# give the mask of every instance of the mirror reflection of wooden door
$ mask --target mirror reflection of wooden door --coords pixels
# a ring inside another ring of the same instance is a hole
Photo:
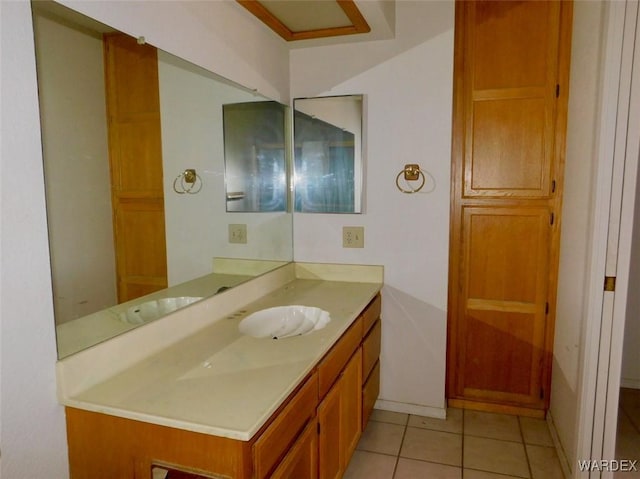
[[[557,271],[571,25],[571,3],[557,1],[461,2],[456,3],[451,241],[447,394],[451,406],[542,416],[548,405]]]
[[[118,302],[124,302],[167,287],[167,267],[164,211],[160,111],[157,50],[150,45],[139,45],[134,38],[121,34],[105,34],[104,39],[105,74],[114,233],[116,258]]]

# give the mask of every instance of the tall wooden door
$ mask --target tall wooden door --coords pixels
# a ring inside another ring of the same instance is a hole
[[[118,302],[123,302],[167,287],[167,268],[163,192],[163,179],[157,49],[148,45],[139,45],[134,38],[121,34],[108,34],[104,36],[105,77],[109,138],[109,148],[116,259]]]
[[[447,393],[450,405],[541,416],[548,405],[558,253],[570,45],[571,3],[555,1],[483,1],[456,3],[452,180],[451,250],[450,267]]]

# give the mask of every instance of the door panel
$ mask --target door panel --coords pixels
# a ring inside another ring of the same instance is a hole
[[[465,295],[468,299],[505,301],[534,303],[546,301],[546,290],[549,234],[550,230],[550,213],[547,207],[530,208],[508,207],[478,207],[470,206],[463,208],[464,220],[462,234],[462,242],[465,252],[462,267],[462,277],[466,280]]]
[[[460,297],[460,330],[464,339],[461,343],[458,378],[458,393],[466,397],[530,403],[538,402],[541,377],[539,370],[544,348],[549,254],[550,216],[548,207],[469,207],[463,208],[462,242],[464,250],[461,275],[464,280],[463,293]]]
[[[167,287],[167,269],[163,189],[163,178],[157,50],[149,45],[138,45],[135,39],[122,34],[106,34],[104,38],[105,66],[105,81],[109,135],[109,153],[111,173],[112,199],[118,292],[118,302],[124,302]]]
[[[503,1],[479,1],[469,2],[467,20],[468,41],[467,46],[470,56],[470,66],[473,71],[473,86],[476,90],[500,88],[514,88],[546,85],[549,73],[555,70],[560,7],[559,2]]]
[[[482,1],[478,2],[465,2],[464,17],[465,38],[461,45],[465,49],[464,84],[461,101],[465,110],[465,136],[467,145],[464,164],[464,196],[469,197],[479,196],[500,197],[549,197],[552,182],[554,146],[554,125],[558,68],[557,64],[560,18],[560,2],[515,1],[511,2]]]
[[[550,173],[550,163],[549,132],[545,131],[546,118],[545,101],[541,98],[519,98],[515,99],[498,99],[477,101],[473,103],[472,122],[470,130],[472,147],[469,153],[470,163],[466,165],[469,181],[465,192],[466,196],[472,196],[477,194],[518,196],[545,195]]]

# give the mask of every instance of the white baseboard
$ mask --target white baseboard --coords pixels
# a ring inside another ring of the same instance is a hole
[[[621,378],[621,387],[633,389],[640,389],[640,379],[630,378]]]
[[[560,441],[550,410],[547,413],[546,420],[549,427],[550,432],[552,439],[564,476],[564,477],[568,479],[572,477],[572,468]]]
[[[387,400],[378,399],[375,404],[374,408],[388,411],[431,417],[441,419],[446,419],[446,408],[441,408],[405,403]]]

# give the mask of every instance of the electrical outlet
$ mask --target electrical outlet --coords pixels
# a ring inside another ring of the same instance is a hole
[[[343,226],[343,248],[364,248],[364,227],[348,226]]]
[[[229,238],[229,243],[246,244],[247,242],[247,228],[246,224],[229,224],[228,232]]]

